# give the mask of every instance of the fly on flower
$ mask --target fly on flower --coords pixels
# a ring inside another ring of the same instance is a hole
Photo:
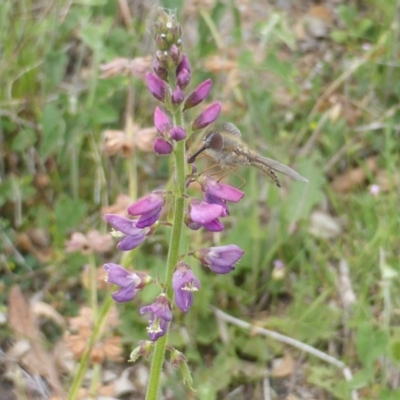
[[[261,156],[256,150],[252,149],[242,140],[240,131],[233,123],[224,123],[221,131],[211,131],[206,134],[203,140],[203,146],[188,159],[188,163],[193,163],[200,154],[204,152],[208,156],[213,159],[220,167],[229,166],[233,169],[239,165],[256,167],[267,174],[275,182],[278,187],[282,187],[275,172],[279,172],[304,183],[309,181],[291,168],[272,159]]]

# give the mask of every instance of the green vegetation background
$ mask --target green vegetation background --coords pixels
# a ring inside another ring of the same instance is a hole
[[[228,228],[219,239],[221,244],[236,243],[247,253],[232,275],[214,276],[193,265],[203,285],[189,314],[175,318],[171,344],[183,349],[190,363],[199,397],[209,399],[224,392],[233,382],[261,386],[266,363],[288,350],[284,345],[228,325],[230,343],[222,342],[211,306],[217,307],[239,318],[276,330],[334,355],[348,364],[356,375],[351,383],[346,382],[338,369],[293,351],[293,358],[307,357],[306,381],[337,398],[348,399],[350,387],[361,390],[362,398],[395,399],[400,393],[396,386],[400,357],[399,304],[399,183],[400,66],[399,61],[400,17],[398,1],[334,2],[335,21],[322,38],[313,38],[305,22],[306,37],[294,29],[306,6],[295,11],[268,4],[269,14],[250,22],[235,2],[215,2],[207,9],[186,8],[174,1],[162,5],[177,8],[184,31],[185,48],[193,67],[193,86],[209,76],[214,80],[210,99],[225,103],[220,121],[231,121],[240,127],[246,141],[269,157],[291,165],[311,182],[307,185],[284,179],[284,189],[278,190],[266,177],[254,170],[239,170],[247,180],[244,202],[232,206]],[[134,58],[154,53],[150,29],[152,7],[134,4],[130,26],[123,23],[116,1],[37,1],[5,0],[0,3],[0,148],[1,299],[5,303],[10,285],[17,283],[28,293],[43,291],[44,300],[56,305],[63,316],[74,315],[87,300],[78,285],[84,257],[65,253],[64,244],[72,231],[107,230],[100,213],[101,207],[114,202],[118,193],[128,193],[127,162],[117,157],[108,159],[101,152],[102,132],[107,129],[123,129],[128,88],[133,86],[135,123],[150,127],[155,104],[141,80],[124,77],[100,79],[99,66],[118,57]],[[168,162],[149,153],[138,153],[137,158],[139,196],[168,182]],[[151,297],[150,293],[121,309],[121,329],[127,352],[146,336],[145,321],[136,310]],[[163,268],[167,239],[160,233],[140,247],[134,266],[155,272]],[[41,258],[31,250],[18,247],[18,236],[33,229],[45,231],[51,245],[51,258]],[[203,65],[215,54],[235,63],[235,74],[208,71]],[[354,303],[343,304],[343,265],[348,265]],[[195,234],[190,241],[196,244],[211,243],[203,234]],[[274,269],[274,260],[282,260],[285,265],[282,276]],[[350,172],[357,169],[363,178],[353,184]],[[374,195],[369,188],[377,183],[382,191]],[[178,376],[171,385],[178,394],[180,384]],[[349,185],[340,186],[338,176]],[[300,46],[310,40],[310,49]],[[190,340],[183,340],[182,328]],[[240,184],[233,175],[231,182]],[[373,157],[373,169],[368,163]]]

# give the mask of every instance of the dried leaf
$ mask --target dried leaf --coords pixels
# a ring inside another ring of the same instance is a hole
[[[331,184],[333,191],[341,193],[346,193],[359,186],[365,182],[369,174],[373,174],[378,170],[377,157],[375,156],[367,159],[364,166],[355,168],[348,170],[334,178]]]
[[[316,210],[311,214],[311,218],[309,232],[318,237],[326,239],[330,239],[336,237],[341,234],[342,230],[342,224],[341,219],[335,218],[324,212]]]
[[[271,375],[272,377],[281,378],[285,377],[290,376],[292,375],[295,367],[295,363],[290,353],[286,353],[283,358],[276,359],[272,361],[272,366]]]
[[[344,308],[347,309],[354,303],[356,302],[356,297],[352,287],[352,284],[350,276],[348,264],[346,260],[342,259],[339,265],[339,278],[337,284],[337,286]]]
[[[45,348],[42,344],[42,336],[37,326],[34,313],[29,303],[27,302],[18,285],[11,288],[8,300],[8,319],[10,328],[14,331],[16,338],[22,339],[29,342],[30,350],[25,352],[21,357],[21,361],[27,370],[33,374],[38,374],[46,378],[54,391],[59,395],[62,390],[61,384],[58,378],[57,371],[53,357]]]

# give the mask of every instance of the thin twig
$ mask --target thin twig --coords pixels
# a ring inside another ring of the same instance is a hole
[[[337,359],[311,346],[279,333],[263,328],[256,326],[242,320],[236,318],[214,307],[213,308],[216,316],[226,321],[244,329],[260,334],[291,346],[308,353],[342,370],[344,377],[349,382],[352,378],[352,374],[350,369],[344,363]],[[357,391],[353,390],[352,392],[352,400],[358,400],[358,396]]]

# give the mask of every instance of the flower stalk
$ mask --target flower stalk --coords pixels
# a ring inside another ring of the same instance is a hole
[[[172,223],[172,228],[169,245],[165,275],[165,282],[171,283],[175,265],[178,263],[180,251],[180,244],[182,241],[182,236],[185,206],[185,200],[184,196],[185,192],[186,170],[185,142],[183,141],[176,142],[175,154],[175,182],[176,182],[173,199],[174,217]],[[166,334],[157,340],[153,354],[148,385],[147,387],[146,400],[156,400],[158,397],[162,367],[164,362],[166,346],[168,341],[168,329]],[[179,109],[174,115],[174,125],[184,126],[182,111]],[[167,284],[167,297],[172,300],[173,298],[173,288],[171,284]]]

